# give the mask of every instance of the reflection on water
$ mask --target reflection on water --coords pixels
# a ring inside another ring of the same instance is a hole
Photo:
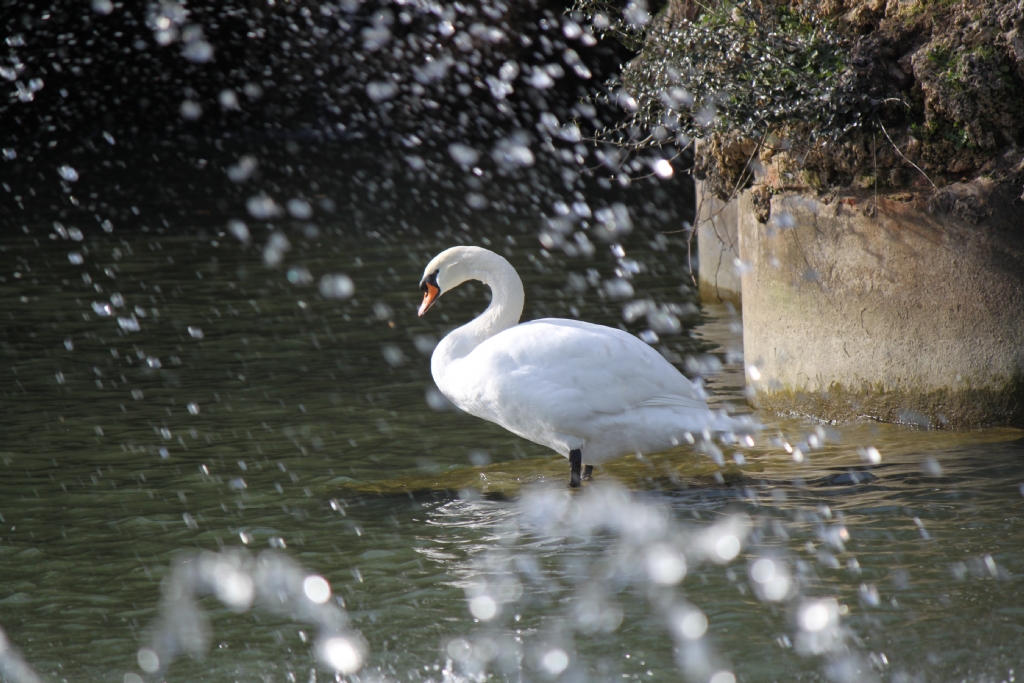
[[[493,671],[505,679],[548,679],[585,673],[594,679],[676,680],[680,666],[697,680],[730,670],[741,680],[822,679],[945,680],[1005,679],[1019,660],[1024,463],[1020,433],[1006,430],[953,434],[866,423],[830,427],[761,415],[767,432],[754,448],[723,447],[729,465],[720,472],[707,457],[687,451],[608,463],[584,494],[618,490],[617,508],[661,520],[660,535],[642,542],[644,528],[582,527],[565,512],[592,499],[534,486],[546,477],[564,479],[565,460],[477,419],[430,407],[429,353],[432,341],[485,306],[483,288],[464,286],[443,301],[434,320],[416,318],[418,276],[430,256],[459,239],[453,234],[355,235],[340,216],[312,235],[293,231],[279,269],[263,265],[270,231],[255,228],[247,248],[224,229],[208,226],[203,237],[92,231],[82,243],[37,225],[0,250],[0,300],[4,430],[0,453],[0,597],[3,628],[43,675],[53,680],[118,680],[138,670],[137,650],[151,638],[164,579],[180,550],[275,549],[326,578],[370,648],[365,678],[422,681]],[[213,648],[203,661],[175,660],[170,680],[307,680],[315,666],[308,627],[265,612],[244,614],[201,600],[211,617]],[[588,268],[610,278],[616,258],[602,248],[592,260],[537,255],[534,225],[479,231],[506,251],[527,283],[526,318],[555,315],[619,325],[623,307],[586,282]],[[662,341],[664,352],[686,370],[702,372],[713,401],[744,411],[738,321],[727,309],[711,309]],[[639,228],[625,247],[647,270],[636,275],[635,288],[657,303],[692,304],[692,292],[684,288],[685,247],[655,240],[654,224]],[[730,556],[697,557],[701,537],[733,519],[749,520]],[[349,276],[355,291],[349,299],[324,298],[316,284],[330,274]],[[628,327],[638,333],[648,324],[640,315]]]

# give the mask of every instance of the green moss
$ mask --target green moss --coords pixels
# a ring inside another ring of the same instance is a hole
[[[843,79],[852,40],[837,29],[837,22],[800,7],[750,1],[702,4],[697,21],[672,24],[654,19],[641,29],[621,21],[611,30],[617,35],[642,36],[643,51],[624,71],[623,80],[640,105],[630,121],[618,128],[626,138],[631,129],[664,126],[691,139],[705,138],[714,131],[734,131],[758,139],[775,124],[787,121],[816,122],[823,136],[841,136],[848,127],[859,125],[875,105],[851,90]],[[609,17],[622,16],[621,8],[612,12],[605,0],[577,0],[574,10],[593,16],[596,9]],[[692,95],[693,105],[675,106],[665,94],[682,89]]]
[[[452,495],[465,490],[473,491],[493,499],[513,498],[526,485],[544,481],[567,485],[569,472],[568,461],[564,458],[553,455],[549,457],[501,462],[478,468],[461,468],[438,473],[392,478],[375,482],[332,485],[322,492],[326,495],[336,495],[347,490],[355,493],[388,496],[411,496]],[[764,468],[755,460],[749,459],[742,467],[729,463],[720,469],[708,456],[695,452],[693,447],[680,447],[666,452],[642,457],[622,457],[595,468],[594,481],[607,477],[636,490],[681,490],[693,487],[703,488],[741,483],[747,474],[757,474]]]
[[[814,189],[820,189],[822,186],[822,182],[819,174],[816,169],[808,169],[801,169],[800,174],[802,180],[805,185]]]
[[[907,416],[923,416],[929,426],[937,428],[968,429],[993,425],[1024,427],[1024,375],[1018,374],[1002,384],[963,382],[960,387],[921,391],[888,388],[880,385],[855,388],[835,384],[824,391],[806,392],[787,389],[758,393],[752,402],[759,408],[782,414],[808,415],[825,421],[842,422],[867,417],[886,422],[907,422]]]
[[[950,61],[951,57],[951,52],[946,46],[936,46],[929,50],[926,56],[927,60],[941,68],[946,68]]]

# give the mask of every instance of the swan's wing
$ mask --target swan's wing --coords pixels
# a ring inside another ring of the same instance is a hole
[[[509,426],[511,421],[542,420],[553,428],[578,422],[596,414],[615,414],[645,406],[676,406],[706,410],[706,404],[698,397],[692,384],[658,353],[639,339],[621,330],[570,320],[544,319],[515,326],[483,342],[466,357],[453,363],[448,372],[454,372],[452,385],[461,385],[458,403],[467,411]]]

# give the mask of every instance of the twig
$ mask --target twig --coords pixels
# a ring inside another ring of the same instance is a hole
[[[874,194],[874,201],[872,214],[872,218],[877,218],[877,187],[878,183],[877,172],[876,138],[876,135],[873,135],[872,142],[873,166]]]
[[[884,126],[876,115],[876,120],[889,141],[892,145],[899,156],[921,173],[921,174],[932,186],[934,190],[939,191],[936,185],[919,166],[909,159],[901,152],[887,132]]]
[[[745,163],[743,170],[739,176],[728,198],[717,211],[704,220],[700,220],[700,214],[703,204],[704,196],[698,197],[694,223],[691,227],[687,236],[687,244],[688,268],[693,284],[697,285],[692,266],[692,241],[694,234],[701,225],[709,221],[713,221],[736,196],[741,186],[745,184],[750,175],[754,173],[752,163],[755,157],[762,148],[769,132],[767,128]],[[662,234],[674,234],[682,231],[669,231]]]

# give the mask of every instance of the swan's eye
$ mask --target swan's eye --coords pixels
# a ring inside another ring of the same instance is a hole
[[[437,283],[437,276],[439,271],[435,271],[429,275],[425,276],[421,282],[420,287],[424,294],[423,301],[418,311],[418,316],[423,316],[436,300],[440,294],[440,289]]]
[[[420,288],[422,292],[427,293],[430,287],[438,290],[440,289],[437,283],[437,278],[439,274],[439,270],[437,270],[424,277],[420,284]]]

